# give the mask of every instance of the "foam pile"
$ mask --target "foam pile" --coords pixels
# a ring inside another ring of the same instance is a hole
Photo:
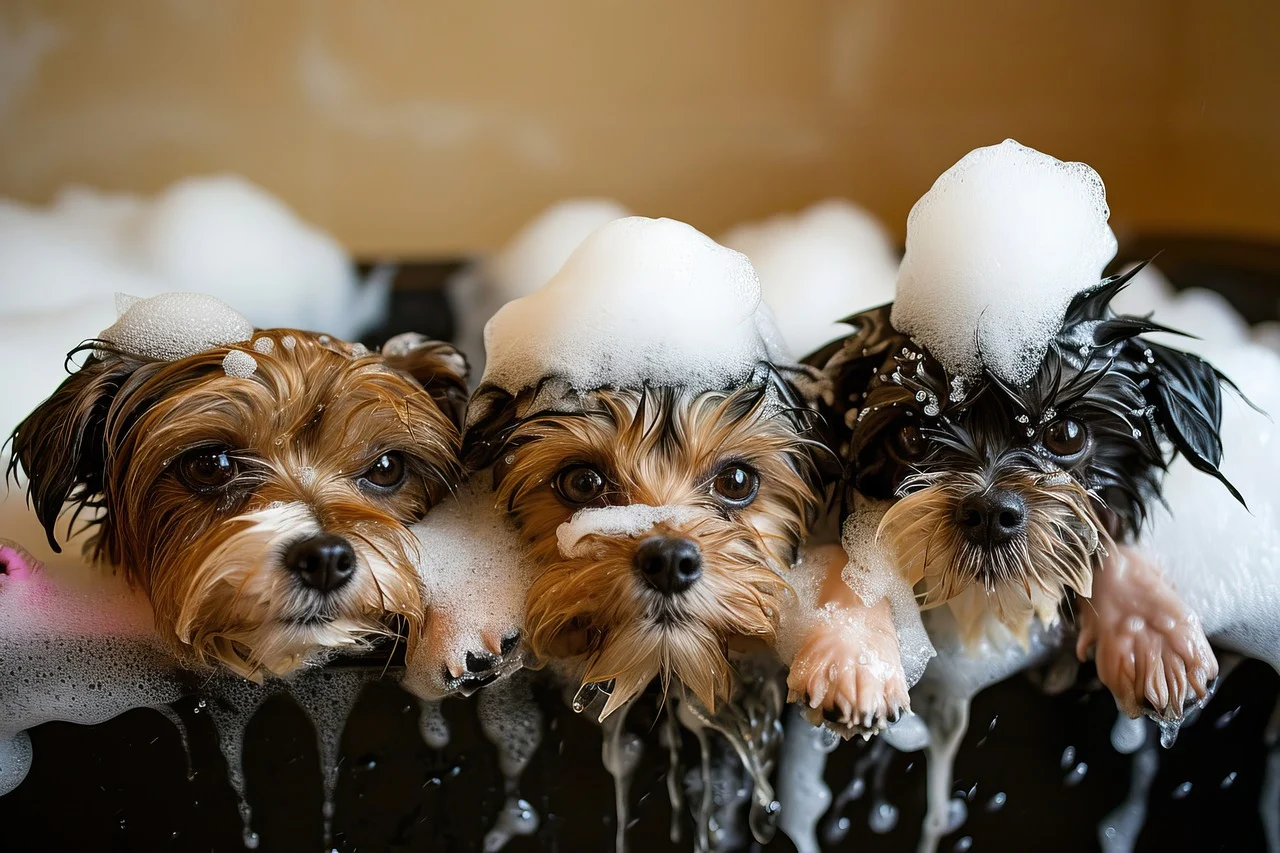
[[[523,625],[524,600],[531,578],[518,535],[508,519],[495,508],[491,492],[485,488],[486,474],[480,473],[411,528],[419,544],[419,565],[428,612],[428,637],[406,662],[405,687],[425,699],[436,699],[450,692],[451,686],[442,679],[442,671],[451,663],[464,661],[468,652],[479,652],[491,646],[493,636],[502,639],[518,633]]]
[[[1097,284],[1116,250],[1116,241],[1107,223],[1109,214],[1102,181],[1094,170],[1082,163],[1065,163],[1009,139],[998,145],[973,150],[940,177],[909,213],[906,251],[897,281],[897,297],[891,319],[894,326],[930,350],[950,373],[973,378],[985,368],[1007,383],[1021,384],[1031,380],[1074,295]]]
[[[115,323],[96,336],[123,352],[161,361],[175,361],[215,348],[248,341],[253,335],[253,326],[244,316],[216,298],[196,293],[167,293],[144,299],[118,295],[116,305],[121,314]]]
[[[737,226],[720,239],[721,244],[746,254],[760,278],[763,298],[774,312],[779,330],[794,356],[801,357],[850,332],[850,327],[836,320],[892,301],[899,261],[888,231],[870,213],[843,199],[829,199],[796,214],[781,214],[763,221]]]
[[[306,223],[279,200],[241,177],[215,176],[180,180],[152,199],[79,188],[65,189],[50,206],[39,208],[0,200],[0,356],[0,385],[8,394],[0,432],[7,435],[26,412],[50,394],[64,376],[64,355],[82,341],[94,337],[115,319],[114,294],[127,293],[144,298],[175,291],[207,293],[239,308],[258,328],[293,327],[327,332],[348,340],[380,321],[386,310],[390,280],[371,276],[371,283],[362,287],[349,258],[333,238]]]
[[[628,216],[630,212],[616,202],[608,199],[582,198],[562,200],[545,209],[520,228],[497,253],[473,263],[451,279],[448,286],[450,299],[458,325],[456,343],[469,359],[477,377],[482,374],[485,362],[483,326],[505,303],[528,295],[544,284],[558,271],[575,248],[596,228],[610,221]]]
[[[663,522],[679,525],[687,523],[697,517],[699,511],[687,506],[674,505],[654,507],[642,504],[629,504],[578,510],[569,521],[561,524],[557,529],[557,541],[561,555],[570,559],[583,556],[591,552],[590,536],[614,537],[623,536],[637,537]]]
[[[551,376],[573,391],[588,391],[604,387],[677,386],[697,390],[724,389],[748,379],[762,361],[783,361],[776,330],[761,298],[759,281],[746,256],[721,246],[688,225],[673,220],[630,217],[605,224],[591,234],[544,287],[503,307],[490,321],[484,334],[488,359],[482,383],[516,394]]]

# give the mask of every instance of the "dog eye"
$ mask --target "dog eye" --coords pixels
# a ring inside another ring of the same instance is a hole
[[[605,478],[599,471],[589,465],[574,465],[564,469],[557,474],[553,484],[555,491],[567,502],[573,504],[586,504],[596,500],[604,493],[606,486]]]
[[[924,455],[926,448],[926,442],[917,426],[913,424],[902,427],[894,437],[895,448],[900,458],[904,460],[916,459]]]
[[[749,504],[755,497],[758,491],[760,478],[756,472],[742,465],[731,465],[719,471],[712,484],[712,489],[715,494],[727,503],[742,506]]]
[[[177,470],[179,479],[191,490],[197,492],[206,492],[222,489],[234,480],[239,472],[239,465],[229,451],[219,448],[206,448],[193,451],[183,456],[179,462]]]
[[[406,474],[406,467],[402,454],[395,452],[391,452],[382,455],[361,475],[360,481],[382,489],[392,489],[398,486],[404,481]]]
[[[1079,421],[1069,417],[1063,417],[1052,422],[1045,430],[1043,438],[1043,446],[1053,455],[1065,458],[1073,457],[1083,451],[1087,442],[1087,431],[1085,426]]]

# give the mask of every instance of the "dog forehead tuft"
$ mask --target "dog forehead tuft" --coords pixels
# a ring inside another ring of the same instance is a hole
[[[1018,386],[1030,380],[1062,323],[1072,298],[1097,284],[1116,250],[1102,181],[1095,171],[1083,163],[1066,163],[1009,139],[998,145],[975,149],[943,174],[913,208],[909,217],[906,251],[899,274],[892,324],[928,349],[953,374],[974,379],[985,369],[1004,381]]]
[[[216,298],[197,293],[165,293],[147,299],[133,300],[126,298],[117,303],[123,310],[115,323],[99,335],[100,339],[126,353],[161,361],[173,361],[192,356],[211,349],[249,341],[253,334],[253,326],[244,316]]]

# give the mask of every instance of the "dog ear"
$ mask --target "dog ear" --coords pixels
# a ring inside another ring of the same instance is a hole
[[[1231,382],[1210,364],[1197,356],[1171,348],[1142,341],[1137,344],[1150,352],[1152,361],[1151,380],[1144,390],[1148,403],[1155,407],[1152,416],[1176,448],[1196,468],[1218,479],[1242,505],[1244,498],[1219,470],[1223,450],[1220,433],[1222,410],[1221,385]]]
[[[421,385],[456,426],[461,429],[467,405],[467,381],[469,366],[463,354],[450,344],[430,339],[415,333],[408,333],[391,339],[382,350],[383,359],[387,366],[410,376]]]
[[[45,530],[49,543],[55,552],[62,552],[55,538],[55,524],[64,506],[70,503],[82,508],[95,505],[95,499],[102,495],[107,464],[106,427],[113,400],[124,383],[143,362],[126,356],[111,355],[101,358],[96,354],[90,356],[82,368],[67,378],[52,395],[21,422],[11,437],[13,450],[8,473],[12,477],[19,467],[28,479],[28,500]]]

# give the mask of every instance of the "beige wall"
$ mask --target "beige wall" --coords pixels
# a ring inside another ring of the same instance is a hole
[[[907,209],[937,174],[970,148],[1012,136],[1061,157],[1088,161],[1103,173],[1119,229],[1280,235],[1280,3],[1125,0],[464,0],[456,2],[324,0],[0,0],[0,193],[41,202],[66,181],[150,192],[184,173],[236,170],[267,186],[358,251],[439,255],[492,246],[548,201],[572,194],[613,195],[641,213],[682,217],[707,230],[837,193],[865,202],[901,233]]]

